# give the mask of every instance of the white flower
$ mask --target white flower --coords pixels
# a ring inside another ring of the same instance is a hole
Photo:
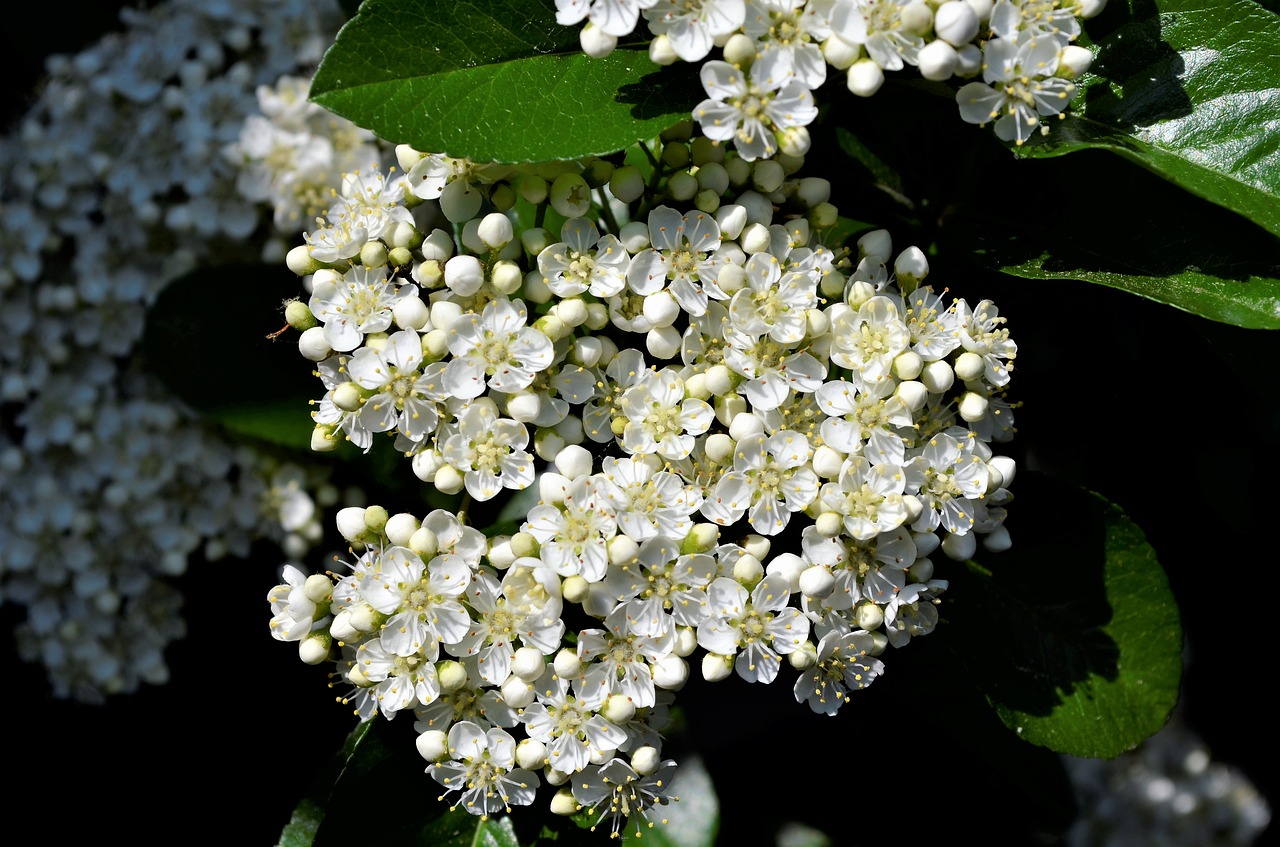
[[[460,557],[450,555],[436,556],[426,566],[417,554],[404,547],[389,547],[374,558],[360,587],[365,600],[373,609],[388,617],[380,632],[381,642],[396,655],[407,656],[426,650],[433,660],[438,643],[454,643],[466,636],[471,620],[460,601],[471,579],[471,570]]]
[[[710,61],[703,64],[700,76],[709,97],[694,108],[693,116],[700,123],[703,133],[714,141],[733,141],[740,156],[747,161],[771,157],[778,151],[776,135],[787,129],[807,125],[818,115],[811,92],[800,81],[766,77],[768,70],[758,62],[752,66],[750,79],[731,64],[721,61]]]
[[[807,351],[778,343],[767,335],[754,337],[738,331],[731,326],[725,326],[724,339],[728,345],[724,352],[724,364],[736,373],[746,378],[738,387],[739,393],[744,394],[754,410],[767,411],[775,409],[787,402],[795,391],[806,393],[813,392],[822,384],[827,372],[827,367]]]
[[[272,616],[270,627],[273,638],[282,641],[299,641],[312,631],[317,609],[316,603],[307,597],[305,589],[308,574],[291,565],[284,565],[282,573],[284,583],[273,588],[268,595]]]
[[[989,476],[985,463],[973,453],[971,445],[963,445],[950,435],[943,433],[935,436],[925,445],[920,455],[910,460],[904,467],[908,492],[918,491],[926,509],[912,527],[918,531],[932,532],[941,524],[951,533],[966,535],[976,523],[977,500],[984,495],[988,486]]]
[[[997,307],[989,300],[983,300],[971,311],[965,301],[961,300],[956,303],[961,345],[965,350],[981,355],[984,365],[984,377],[989,384],[996,387],[1002,387],[1010,382],[1011,361],[1016,358],[1017,346],[1011,339],[1008,330],[1002,326],[1008,319],[999,316]]]
[[[440,690],[434,662],[438,655],[438,644],[433,641],[422,649],[405,655],[399,655],[378,638],[360,644],[355,656],[355,668],[366,683],[371,684],[369,706],[390,719],[399,711],[419,705],[428,705],[438,697]]]
[[[685,61],[694,62],[703,60],[711,50],[716,39],[737,31],[743,24],[745,16],[745,0],[657,0],[644,14],[654,35],[666,35],[676,56]]]
[[[816,404],[829,416],[820,424],[823,443],[845,454],[860,453],[873,463],[902,464],[905,456],[905,441],[894,431],[894,427],[911,427],[914,423],[909,408],[894,392],[896,385],[894,380],[886,378],[877,381],[861,391],[853,384],[843,380],[830,381],[821,386],[815,393]]]
[[[500,686],[508,677],[515,652],[522,643],[533,646],[545,655],[553,654],[559,647],[566,627],[560,616],[562,606],[559,601],[537,610],[522,609],[502,595],[499,582],[487,573],[481,572],[476,574],[466,594],[468,604],[479,618],[471,622],[470,630],[457,643],[445,646],[448,652],[457,656],[477,656],[480,678],[492,686]]]
[[[622,395],[620,406],[626,422],[622,435],[624,449],[633,454],[647,454],[656,453],[664,458],[673,460],[686,458],[693,449],[694,437],[708,431],[714,418],[714,412],[705,401],[685,396],[684,384],[673,370],[643,371],[635,384]]]
[[[757,336],[765,334],[780,344],[794,344],[803,340],[807,332],[807,310],[817,305],[817,275],[812,273],[792,272],[782,275],[777,257],[766,253],[758,253],[751,256],[746,263],[746,286],[734,293],[729,304],[729,315],[735,328],[746,335]]]
[[[567,489],[562,506],[545,504],[532,507],[521,529],[535,537],[541,545],[540,559],[561,576],[580,575],[589,582],[597,582],[605,577],[607,566],[606,542],[617,533],[617,525],[611,506],[600,491],[595,477],[587,476],[573,481]]]
[[[381,351],[365,347],[356,351],[348,366],[352,379],[364,388],[377,392],[367,399],[360,411],[360,424],[372,432],[383,432],[395,428],[416,443],[435,431],[439,418],[437,402],[445,400],[448,395],[440,388],[443,365],[436,364],[428,367],[425,372],[419,371],[423,359],[421,337],[416,331],[404,330],[393,334]]]
[[[682,540],[692,527],[691,515],[699,509],[703,498],[699,489],[685,484],[678,475],[665,471],[657,471],[654,464],[639,457],[617,459],[610,457],[602,461],[602,474],[608,484],[602,489],[616,515],[620,531],[640,543],[659,535]]]
[[[735,448],[733,470],[722,477],[707,503],[714,502],[734,516],[731,523],[746,513],[751,527],[765,535],[775,535],[787,527],[792,513],[802,510],[815,500],[819,491],[817,476],[809,465],[810,447],[807,438],[799,433],[783,430],[769,437],[761,433],[740,440]],[[703,512],[714,521],[716,512],[709,514],[705,503]]]
[[[615,235],[600,236],[595,224],[583,218],[573,218],[565,221],[561,231],[561,241],[544,248],[537,257],[538,268],[549,288],[559,297],[570,297],[587,292],[596,297],[607,298],[618,294],[626,284],[626,274],[630,261],[626,250]]]
[[[586,629],[579,633],[578,653],[583,665],[584,677],[583,690],[597,689],[627,697],[638,709],[655,705],[655,688],[650,667],[671,653],[674,648],[675,626],[669,619],[661,631],[654,635],[641,635],[632,631],[625,606],[618,606],[605,618],[605,629]]]
[[[1032,40],[1021,44],[1011,39],[998,38],[987,42],[984,51],[984,82],[971,82],[959,89],[956,96],[961,116],[966,122],[983,125],[994,120],[996,136],[1021,146],[1038,129],[1047,132],[1047,126],[1042,126],[1041,117],[1059,114],[1065,110],[1076,91],[1076,84],[1054,75],[1058,69],[1061,47],[1054,39]]]
[[[818,644],[817,665],[801,673],[794,686],[794,694],[798,702],[806,702],[815,713],[833,715],[847,699],[849,691],[861,689],[870,685],[885,669],[882,661],[868,654],[874,649],[874,641],[870,634],[864,632],[830,633]]]
[[[511,419],[502,419],[486,404],[469,405],[458,417],[453,432],[444,443],[441,452],[448,463],[464,473],[464,483],[469,494],[478,501],[490,500],[504,488],[520,490],[529,486],[535,478],[533,458],[525,449],[529,440],[528,430],[521,424]]]
[[[487,387],[495,391],[510,393],[529,387],[535,373],[550,367],[555,357],[552,341],[539,330],[526,326],[527,311],[522,301],[495,300],[487,304],[480,316],[472,313],[461,316],[448,328],[448,347],[453,357],[444,371],[444,388],[453,396],[463,400],[479,397]]]
[[[387,268],[370,269],[357,265],[346,271],[340,281],[329,278],[317,282],[308,305],[315,317],[324,324],[324,338],[332,349],[339,352],[350,352],[362,343],[365,334],[386,331],[392,324],[392,309],[399,300],[417,295],[417,287],[411,284],[398,286],[394,280],[387,280]]]
[[[719,227],[712,215],[697,211],[683,214],[667,206],[659,206],[651,211],[648,218],[650,247],[639,252],[632,260],[627,273],[628,284],[635,293],[648,296],[662,290],[670,280],[670,291],[682,308],[691,315],[700,315],[706,312],[709,294],[723,300],[725,296],[715,283],[720,263],[713,253],[722,245]]]
[[[883,70],[901,70],[905,64],[915,65],[918,52],[924,45],[924,39],[918,34],[904,30],[902,16],[903,10],[914,0],[841,0],[833,5],[831,20],[831,30],[847,43],[863,46],[870,58]]]
[[[853,538],[865,541],[901,526],[909,516],[903,498],[905,478],[901,468],[890,464],[872,464],[863,456],[851,456],[844,464],[838,482],[823,484],[820,494],[822,510],[842,515],[845,531]]]
[[[630,34],[635,27],[642,9],[650,8],[658,0],[556,0],[556,19],[559,24],[569,26],[589,17],[590,22],[607,34],[616,37],[620,37]]]
[[[626,733],[597,712],[609,694],[608,690],[598,685],[587,685],[580,681],[574,684],[571,693],[571,681],[548,672],[537,682],[537,701],[524,709],[520,716],[529,737],[548,745],[548,764],[563,773],[576,773],[588,765],[591,755],[616,749],[626,741]]]
[[[797,79],[806,89],[815,90],[825,82],[827,64],[819,46],[831,34],[825,14],[821,9],[822,0],[748,0],[748,12],[742,29],[761,46],[754,64],[761,65],[761,76],[770,80]]]
[[[496,728],[485,731],[477,724],[463,721],[450,728],[448,738],[449,761],[431,765],[426,771],[446,788],[445,797],[455,791],[459,793],[458,801],[451,806],[451,810],[461,805],[471,814],[482,816],[511,811],[511,806],[530,805],[535,798],[536,789],[540,784],[538,776],[530,771],[515,767],[516,740],[504,730]]]
[[[918,583],[905,586],[884,609],[885,630],[891,644],[895,647],[902,647],[910,641],[911,637],[929,634],[937,625],[939,618],[936,606],[939,602],[938,597],[948,586],[948,581],[935,579],[922,584]]]
[[[632,561],[611,568],[603,586],[610,595],[626,605],[632,631],[640,635],[657,636],[669,628],[668,618],[681,626],[697,626],[707,616],[705,588],[717,574],[718,567],[714,558],[706,554],[680,554],[678,542],[659,536],[646,541]]]
[[[653,773],[642,776],[629,764],[618,757],[598,767],[589,767],[572,780],[571,788],[574,798],[587,809],[587,813],[601,815],[591,828],[593,832],[605,817],[610,817],[611,837],[617,837],[627,820],[635,823],[637,840],[643,835],[648,810],[659,805],[666,805],[677,798],[670,794],[676,761],[664,759]]]
[[[842,367],[851,368],[865,385],[890,375],[894,359],[906,349],[909,338],[906,326],[901,319],[894,301],[884,295],[870,298],[855,311],[847,307],[835,309],[831,324],[832,343],[831,360]]]
[[[787,606],[790,595],[787,580],[783,575],[767,575],[748,596],[747,590],[735,580],[723,577],[712,582],[708,589],[708,618],[697,627],[698,644],[710,652],[725,656],[736,656],[735,669],[740,676],[749,682],[771,683],[780,669],[780,657],[800,647],[808,639],[809,621],[796,609]]]

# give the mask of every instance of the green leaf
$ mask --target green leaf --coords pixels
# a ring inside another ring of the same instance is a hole
[[[276,339],[268,338],[284,325],[281,302],[299,293],[298,277],[284,269],[262,265],[227,265],[201,268],[169,284],[148,311],[142,349],[148,368],[180,399],[207,418],[236,433],[307,451],[313,429],[309,401],[323,390],[296,348],[297,333],[291,330]]]
[[[1094,493],[1032,473],[1017,477],[1019,504],[1006,523],[1016,543],[1004,554],[985,554],[953,579],[945,607],[953,638],[970,645],[966,660],[967,670],[984,691],[1004,723],[1025,740],[1070,755],[1111,758],[1131,749],[1164,726],[1177,700],[1181,673],[1182,634],[1178,611],[1164,573],[1141,532],[1119,509]]]
[[[1105,149],[1137,163],[1192,192],[1249,218],[1275,234],[1280,234],[1280,78],[1280,17],[1248,0],[1114,0],[1098,18],[1086,22],[1086,31],[1098,53],[1068,118],[1017,151],[1026,157],[1056,156],[1086,148]]]
[[[1029,257],[1020,252],[1022,242],[1012,239],[984,251],[981,261],[1008,274],[1030,279],[1051,280],[1079,280],[1115,288],[1221,322],[1251,329],[1280,329],[1280,277],[1255,273],[1256,264],[1225,254],[1203,269],[1195,264],[1205,256],[1188,250],[1189,244],[1174,232],[1164,231],[1158,239],[1167,245],[1167,252],[1146,254],[1159,260],[1146,265],[1147,273],[1142,272],[1143,262],[1132,255],[1119,255],[1104,250],[1094,251],[1081,243],[1064,250],[1035,252]],[[1172,266],[1178,270],[1161,271]]]
[[[639,139],[651,137],[689,115],[701,90],[690,68],[660,68],[649,60],[645,49],[619,48],[603,59],[592,59],[579,51],[578,28],[558,25],[552,0],[503,0],[491,3],[424,3],[419,0],[366,0],[326,54],[313,80],[311,100],[394,143],[407,143],[419,150],[482,161],[535,162],[612,153]]]
[[[295,809],[290,821],[282,831],[277,847],[312,847],[316,833],[324,819],[326,808],[331,800],[333,789],[353,757],[371,725],[367,722],[359,724],[348,736],[342,747],[313,783],[312,788]]]

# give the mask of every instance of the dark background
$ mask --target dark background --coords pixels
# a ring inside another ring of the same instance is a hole
[[[1164,566],[1183,615],[1186,665],[1180,715],[1206,741],[1215,759],[1237,766],[1276,803],[1274,700],[1267,679],[1277,641],[1273,632],[1274,478],[1280,438],[1280,335],[1221,325],[1120,292],[1076,282],[1028,282],[992,274],[958,261],[935,263],[935,277],[964,297],[995,300],[1020,347],[1011,393],[1021,402],[1015,451],[1022,463],[1079,483],[1120,504],[1145,532]],[[3,708],[11,730],[6,759],[11,781],[6,806],[67,841],[112,836],[142,844],[203,843],[272,844],[314,776],[355,721],[324,687],[324,670],[302,666],[293,648],[268,637],[266,593],[276,582],[281,555],[263,546],[250,562],[195,563],[183,580],[189,636],[168,651],[172,682],[94,707],[52,699],[41,669],[17,661],[10,640],[18,609],[0,608],[0,638],[9,687]],[[887,675],[833,718],[817,717],[792,701],[788,686],[692,685],[684,695],[690,729],[716,778],[726,812],[723,843],[759,844],[764,827],[789,818],[813,822],[841,844],[889,839],[951,839],[960,832],[981,832],[990,843],[1053,843],[1053,818],[1024,802],[1027,775],[995,768],[931,718],[929,712],[962,707],[944,691],[923,704],[896,680],[909,674],[917,646],[946,638],[945,628],[890,659]],[[937,154],[918,176],[934,184],[894,238],[946,248],[967,237],[979,218],[959,220],[946,207],[945,190],[984,185],[991,212],[1039,214],[1056,190],[1068,191],[1076,175],[1052,162],[1016,162],[983,139],[968,158]],[[0,60],[9,86],[3,125],[25,109],[47,52],[71,52],[115,25],[116,2],[60,4],[55,25],[5,29]],[[1164,188],[1125,162],[1077,156],[1118,190],[1097,205],[1104,222],[1046,220],[1043,226],[1110,227],[1121,235],[1162,198]],[[1208,203],[1182,203],[1185,238],[1227,226],[1243,243],[1266,243],[1246,221],[1229,223]],[[865,220],[888,221],[903,211],[853,183],[835,202]],[[1033,199],[1002,187],[1009,172],[1040,188]],[[376,807],[378,785],[345,802]],[[437,788],[423,776],[422,802],[433,802]],[[1017,543],[1017,503],[1007,523]],[[411,721],[404,715],[396,724],[409,736]]]

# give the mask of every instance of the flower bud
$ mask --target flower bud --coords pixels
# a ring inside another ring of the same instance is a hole
[[[310,253],[309,245],[300,245],[291,249],[286,256],[285,265],[293,272],[299,276],[304,276],[315,273],[323,267],[323,263],[313,258]]]
[[[771,159],[762,159],[755,163],[752,173],[752,185],[760,192],[768,194],[780,188],[785,177],[782,167],[775,161]],[[744,249],[748,249],[748,252],[759,252],[746,248],[744,244]]]
[[[502,698],[509,706],[515,709],[522,709],[532,704],[536,698],[536,688],[528,681],[513,673],[506,678],[499,687]]]
[[[985,549],[991,552],[1002,552],[1008,550],[1012,545],[1012,540],[1008,531],[1004,526],[998,526],[989,533],[982,536],[982,544]]]
[[[720,229],[722,237],[727,240],[737,240],[747,223],[747,212],[744,206],[736,204],[723,205],[715,211],[714,217]],[[729,174],[727,166],[724,173]]]
[[[940,546],[943,552],[950,558],[957,561],[964,561],[971,558],[976,551],[977,541],[974,533],[970,532],[964,535],[958,535],[950,532],[942,541]]]
[[[571,816],[576,814],[581,807],[580,806],[569,788],[565,787],[556,792],[550,803],[550,809],[553,814],[564,816]],[[561,783],[568,780],[568,775],[564,774]],[[552,784],[551,779],[547,775],[547,781]]]
[[[907,569],[908,576],[912,581],[921,583],[926,582],[931,579],[934,573],[934,565],[931,559],[921,556]]]
[[[958,49],[972,41],[977,34],[980,24],[977,13],[963,0],[948,0],[939,6],[934,13],[933,27],[936,36]]]
[[[421,526],[412,533],[406,546],[425,560],[433,558],[439,550],[439,542],[436,533],[426,526]]]
[[[723,60],[745,71],[755,60],[758,49],[756,42],[741,32],[735,32],[725,43],[723,49]]]
[[[648,228],[646,222],[636,221],[631,221],[621,227],[619,231],[618,237],[628,252],[633,256],[650,246]]]
[[[883,624],[884,618],[883,610],[875,602],[865,601],[858,604],[855,612],[858,627],[869,631],[878,629]]]
[[[733,673],[733,657],[710,653],[703,656],[701,669],[704,679],[709,682],[717,682],[728,678]]]
[[[885,79],[883,70],[872,60],[868,58],[856,61],[849,67],[847,75],[847,86],[849,91],[858,96],[867,97],[874,95],[884,83]]]
[[[384,527],[383,531],[390,543],[397,546],[408,546],[412,537],[419,527],[419,521],[415,516],[409,513],[399,513],[388,518]]]
[[[1074,79],[1087,72],[1092,63],[1093,55],[1091,51],[1081,46],[1072,44],[1067,46],[1061,51],[1058,70],[1058,75],[1068,79]]]
[[[798,585],[801,593],[810,598],[821,599],[831,595],[835,582],[834,577],[828,569],[819,565],[814,565],[809,567],[800,574]]]
[[[899,17],[899,23],[902,29],[914,35],[924,35],[932,28],[933,20],[933,11],[927,3],[922,0],[916,0],[902,7]]]
[[[625,203],[629,203],[639,198],[644,192],[645,184],[642,172],[636,166],[623,166],[614,170],[609,181],[610,192],[619,200]]]
[[[954,382],[955,372],[947,361],[935,361],[925,366],[920,376],[920,381],[931,394],[940,394],[948,390]]]
[[[442,692],[451,692],[459,689],[467,684],[469,676],[465,666],[459,662],[451,660],[446,660],[436,664],[437,676]]]
[[[365,522],[365,509],[361,507],[347,507],[338,511],[336,518],[337,529],[344,539],[352,543],[361,543],[367,530]]]
[[[556,212],[567,218],[583,217],[589,212],[592,202],[590,190],[584,178],[578,173],[563,173],[554,180],[549,195],[551,206]]]
[[[618,38],[605,32],[593,23],[588,22],[580,32],[580,44],[584,53],[593,58],[602,58],[609,55],[616,47]]]
[[[649,58],[655,64],[662,66],[670,65],[677,61],[678,57],[666,34],[660,34],[651,41],[649,47]]]
[[[666,360],[674,358],[681,350],[681,333],[672,326],[652,328],[646,335],[646,350],[657,359]]]
[[[673,648],[673,652],[676,656],[687,657],[693,653],[697,646],[697,640],[696,629],[691,626],[678,626],[676,629],[676,636]]]
[[[336,431],[325,425],[317,425],[312,431],[310,443],[310,449],[314,452],[328,452],[336,449],[339,445]]]
[[[590,591],[590,584],[581,575],[572,575],[564,579],[562,586],[562,596],[568,602],[580,604],[588,598]]]
[[[683,688],[688,679],[689,671],[687,662],[682,658],[673,654],[669,654],[659,659],[652,667],[652,677],[655,686],[664,690],[677,691]]]
[[[307,359],[314,362],[319,362],[329,357],[333,352],[325,337],[323,327],[315,326],[302,332],[299,338],[299,352]]]
[[[547,750],[546,745],[536,739],[526,737],[517,744],[515,756],[518,766],[528,770],[535,770],[544,766],[547,762]]]
[[[969,382],[980,378],[985,370],[985,364],[981,356],[973,352],[967,351],[958,356],[954,365],[955,375],[965,382]]]
[[[824,512],[819,515],[814,524],[815,529],[819,535],[824,538],[833,538],[839,536],[843,531],[844,525],[842,516],[835,512]]]
[[[302,662],[309,665],[318,665],[328,659],[332,642],[332,636],[326,630],[313,630],[299,642],[299,656]]]
[[[954,74],[959,77],[970,78],[977,76],[982,70],[983,55],[981,50],[976,44],[967,44],[957,49],[957,60]]]
[[[764,569],[759,559],[750,553],[746,553],[736,559],[733,565],[733,578],[749,590],[753,588],[764,577]]]
[[[436,488],[443,494],[450,495],[460,493],[465,484],[465,480],[462,474],[453,466],[443,463],[438,469],[432,481]]]
[[[952,77],[958,64],[958,57],[956,48],[943,39],[937,39],[926,44],[917,54],[917,65],[922,77],[928,80],[937,81],[944,81]],[[963,0],[952,0],[955,4],[964,6]]]
[[[973,423],[981,420],[986,416],[988,408],[988,399],[984,395],[971,391],[965,393],[960,399],[958,410],[960,416],[965,422]]]
[[[719,542],[719,527],[709,523],[695,523],[693,527],[683,540],[680,547],[680,554],[689,555],[709,552],[716,547]]]
[[[714,433],[708,437],[704,445],[705,454],[708,459],[718,464],[726,462],[731,459],[735,448],[735,443],[731,437],[723,433]]]
[[[682,203],[691,200],[697,193],[699,189],[697,179],[685,171],[680,171],[669,177],[667,188],[672,199]],[[688,150],[685,145],[680,145],[678,149]]]
[[[999,477],[1000,483],[996,488],[1009,488],[1016,474],[1016,461],[1008,456],[994,456],[987,462],[989,474]]]
[[[469,255],[459,255],[451,258],[445,263],[444,270],[445,283],[453,292],[463,297],[469,297],[477,293],[485,281],[483,268],[476,257]],[[433,320],[433,325],[442,326]]]
[[[448,746],[447,735],[444,731],[436,730],[429,730],[419,735],[416,741],[417,750],[424,759],[430,762],[440,761],[448,757]]]

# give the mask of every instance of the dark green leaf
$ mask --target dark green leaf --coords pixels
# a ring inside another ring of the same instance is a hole
[[[690,114],[701,90],[688,67],[659,69],[642,49],[620,48],[604,59],[593,60],[579,51],[578,28],[555,23],[555,5],[549,0],[504,0],[492,3],[424,3],[419,0],[365,0],[356,16],[342,30],[317,71],[312,86],[312,100],[395,143],[407,143],[420,150],[483,161],[532,162],[605,154],[657,133]]]
[[[1002,262],[998,253],[991,254],[991,259],[1005,273],[1032,279],[1072,279],[1105,285],[1183,309],[1217,321],[1253,329],[1280,329],[1280,279],[1272,276],[1258,276],[1248,272],[1234,273],[1220,266],[1209,269],[1218,273],[1207,273],[1189,263],[1183,271],[1159,275],[1117,272],[1103,269],[1109,266],[1124,266],[1112,257],[1077,252],[1070,260],[1046,252],[1032,258],[1013,262]],[[1170,244],[1176,251],[1180,244]]]
[[[1086,32],[1097,48],[1096,59],[1068,118],[1018,151],[1024,156],[1056,156],[1092,146],[1119,154],[1196,194],[1247,217],[1275,234],[1280,234],[1280,112],[1280,17],[1248,0],[1114,0],[1101,16],[1086,23]]]
[[[365,736],[370,724],[361,722],[348,736],[342,748],[315,780],[309,792],[295,809],[290,821],[283,830],[277,847],[312,847],[316,833],[324,819],[326,808],[330,802],[334,786],[341,777]]]
[[[957,224],[964,228],[953,244],[970,251],[978,264],[1023,278],[1042,280],[1077,280],[1106,285],[1221,322],[1254,329],[1280,329],[1280,239],[1225,210],[1195,197],[1127,162],[1096,151],[1087,151],[1052,162],[1013,161],[1016,167],[993,176],[1043,183],[1044,190],[1060,199],[1050,208],[1026,215],[1026,208],[988,201],[985,207],[955,215]],[[1072,185],[1124,185],[1124,195],[1100,203],[1095,192],[1073,190]]]
[[[1016,543],[1006,554],[982,554],[982,564],[971,563],[967,572],[955,574],[946,609],[953,637],[973,646],[964,656],[968,670],[988,696],[1002,720],[1024,740],[1070,755],[1111,758],[1131,749],[1163,726],[1177,701],[1181,671],[1182,635],[1178,611],[1164,573],[1141,532],[1120,510],[1097,495],[1036,474],[1023,474],[1017,479],[1018,505],[1007,522]]]
[[[296,350],[297,333],[291,330],[274,340],[267,337],[284,326],[281,302],[300,293],[298,277],[284,269],[262,265],[227,265],[200,269],[169,284],[149,310],[143,345],[148,370],[160,378],[177,397],[203,415],[236,433],[303,450],[309,449],[312,428],[310,400],[324,392],[307,361]]]

